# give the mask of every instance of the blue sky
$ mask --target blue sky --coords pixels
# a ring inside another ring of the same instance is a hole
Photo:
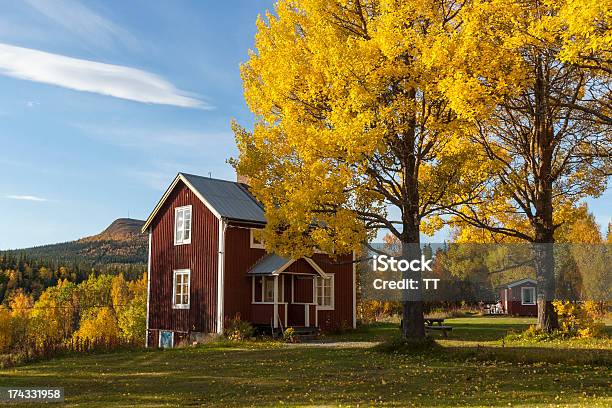
[[[0,7],[0,222],[0,249],[15,248],[66,241],[97,233],[118,217],[145,218],[178,170],[232,180],[235,175],[225,159],[236,154],[230,121],[233,117],[247,127],[253,120],[243,100],[239,69],[253,43],[257,15],[272,7],[272,0],[219,2],[207,1],[110,1],[28,0],[2,3]],[[609,220],[612,195],[608,193],[590,204],[600,222],[605,225]],[[444,231],[432,239],[439,241],[445,237]]]
[[[193,2],[129,1],[80,2],[63,0],[3,2],[0,8],[0,166],[0,248],[5,249],[65,241],[97,233],[118,217],[145,218],[176,173],[182,171],[233,179],[233,171],[225,160],[236,152],[230,126],[232,117],[247,126],[253,121],[243,99],[239,68],[253,44],[256,17],[272,6],[272,1]]]

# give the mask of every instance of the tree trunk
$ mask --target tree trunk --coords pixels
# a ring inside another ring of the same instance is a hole
[[[550,332],[558,328],[558,321],[557,314],[552,303],[555,296],[556,286],[554,268],[554,238],[551,233],[543,236],[540,233],[536,239],[539,242],[534,243],[534,251],[537,282],[537,303],[538,309],[537,328],[546,332]]]
[[[538,329],[549,332],[559,327],[556,313],[552,304],[555,294],[554,249],[553,196],[553,167],[554,134],[553,121],[548,103],[549,94],[547,73],[542,57],[538,56],[537,61],[534,93],[535,113],[534,124],[535,136],[534,142],[535,155],[538,159],[534,174],[535,184],[535,216],[530,220],[535,230],[534,251],[537,282],[537,294],[538,316],[537,325]]]
[[[410,271],[403,273],[403,278],[417,280],[419,287],[415,290],[404,290],[404,299],[402,303],[403,320],[402,321],[402,335],[404,339],[412,341],[423,341],[425,338],[425,333],[423,309],[421,281],[421,272]],[[421,255],[420,243],[402,242],[402,258],[409,260],[416,259],[420,259]]]
[[[419,161],[417,161],[416,113],[414,111],[406,119],[405,130],[402,136],[402,142],[398,147],[398,155],[402,164],[402,190],[403,202],[401,206],[402,214],[402,230],[400,238],[402,245],[402,258],[409,260],[420,259],[421,255],[420,242],[420,218],[419,169]],[[402,309],[403,313],[402,332],[404,339],[412,341],[424,341],[425,337],[421,281],[421,271],[408,271],[403,273],[403,278],[417,280],[418,289],[403,291]],[[416,96],[416,89],[409,89],[408,94],[413,100]]]

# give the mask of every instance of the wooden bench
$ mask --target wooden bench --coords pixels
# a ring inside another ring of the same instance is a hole
[[[429,326],[433,326],[435,324],[442,325],[443,321],[444,323],[444,318],[438,318],[424,317],[425,324]]]
[[[442,331],[444,337],[448,337],[448,332],[449,332],[454,328],[450,326],[434,325],[426,325],[425,328],[427,330],[431,330]]]

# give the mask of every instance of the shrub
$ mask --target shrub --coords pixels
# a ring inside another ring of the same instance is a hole
[[[604,324],[599,321],[602,317],[601,307],[596,302],[588,301],[581,303],[565,301],[552,301],[559,318],[560,332],[570,337],[589,338],[602,336],[604,333]]]
[[[125,340],[134,342],[137,344],[143,345],[145,340],[146,326],[146,297],[142,296],[139,296],[130,301],[127,306],[122,308],[118,315],[118,325],[121,331],[121,335]]]
[[[283,333],[283,340],[290,343],[295,343],[299,342],[299,339],[296,332],[295,331],[292,327],[287,327]]]
[[[401,303],[397,302],[387,302],[376,300],[367,300],[361,302],[359,309],[360,319],[363,323],[369,323],[382,320],[401,313]]]
[[[512,341],[524,341],[533,342],[550,341],[559,339],[578,338],[589,338],[605,336],[604,324],[599,322],[602,316],[602,309],[600,305],[595,302],[587,301],[582,303],[565,301],[552,301],[559,318],[559,329],[551,332],[546,332],[538,329],[533,325],[523,332],[519,333],[512,333],[506,336],[505,340]]]
[[[241,320],[239,315],[225,323],[224,335],[227,339],[232,340],[239,341],[244,340],[250,338],[254,335],[254,328],[249,322]]]
[[[506,341],[517,341],[536,342],[549,341],[558,339],[567,338],[568,336],[562,332],[558,330],[551,332],[547,332],[540,330],[534,325],[530,325],[528,329],[522,332],[508,334],[503,340]]]

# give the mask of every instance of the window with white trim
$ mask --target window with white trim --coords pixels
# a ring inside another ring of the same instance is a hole
[[[522,287],[521,290],[521,304],[524,305],[534,305],[536,304],[535,299],[535,288],[533,287]]]
[[[262,279],[262,301],[265,302],[274,302],[274,282],[275,278],[270,276],[263,276]]]
[[[263,249],[265,249],[265,244],[263,238],[263,231],[260,229],[252,229],[254,228],[250,229],[250,248]]]
[[[325,278],[320,276],[316,277],[316,301],[319,309],[334,309],[334,275],[329,275],[331,276]]]
[[[190,269],[182,269],[180,270],[174,270],[173,287],[173,308],[178,309],[188,309],[190,305]]]
[[[184,206],[175,208],[174,238],[175,245],[189,244],[191,243],[192,205],[187,205],[189,206]]]

